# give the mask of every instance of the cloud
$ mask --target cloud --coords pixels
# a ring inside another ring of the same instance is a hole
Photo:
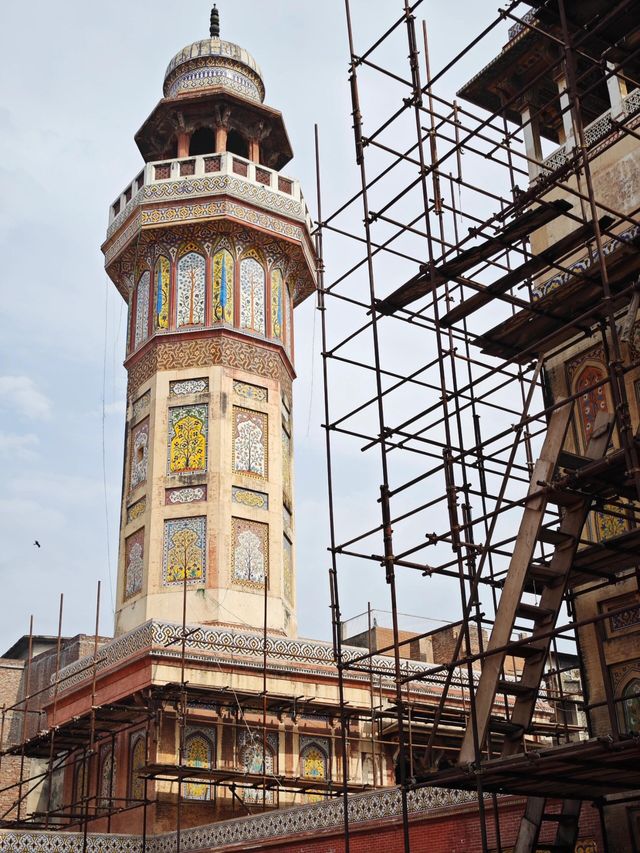
[[[50,419],[52,406],[51,401],[36,386],[32,379],[26,376],[0,376],[0,406],[6,408],[10,407],[29,418],[34,419]]]
[[[32,433],[19,435],[0,432],[0,457],[9,458],[32,459],[36,455],[34,449],[39,443],[38,437]]]

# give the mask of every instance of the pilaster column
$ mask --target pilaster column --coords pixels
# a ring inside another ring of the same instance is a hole
[[[533,181],[539,173],[542,156],[541,143],[539,127],[539,120],[535,109],[529,100],[521,104],[520,109],[525,147],[525,152],[528,159],[527,163],[529,174],[529,178]]]
[[[562,113],[562,117],[564,136],[564,143],[568,149],[574,147],[575,143],[575,138],[570,100],[567,89],[567,82],[565,74],[563,73],[554,78],[557,86],[560,106]]]
[[[623,100],[627,94],[627,88],[626,81],[622,78],[613,73],[614,64],[610,62],[606,62],[607,74],[607,85],[611,107],[611,112],[614,117],[623,113]]]
[[[190,134],[184,131],[178,133],[177,138],[177,158],[185,158],[189,156],[189,152]]]

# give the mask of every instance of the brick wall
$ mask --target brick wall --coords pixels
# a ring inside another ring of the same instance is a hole
[[[15,704],[19,698],[24,665],[24,661],[0,658],[0,706],[9,707]],[[0,773],[0,788],[4,789],[18,782],[20,777],[20,757],[3,756]],[[23,714],[10,711],[5,714],[2,744],[2,749],[19,740]],[[16,799],[18,792],[17,788],[6,790],[0,790],[0,818],[4,816],[10,819],[15,816],[15,809],[11,808]]]
[[[410,841],[412,853],[481,853],[482,843],[477,808],[467,808],[457,810],[442,810],[438,813],[413,819],[410,823]],[[402,823],[395,818],[352,827],[350,834],[350,853],[404,853]],[[345,853],[343,832],[333,830],[329,832],[313,832],[307,836],[285,841],[277,839],[272,842],[261,840],[254,843],[244,842],[242,851],[268,850],[272,853]],[[504,853],[514,844],[524,808],[524,799],[504,800],[500,806],[501,845]],[[596,843],[595,851],[604,851],[597,810],[589,804],[584,804],[581,817],[579,841]],[[488,842],[490,850],[498,850],[492,818],[490,813],[487,817]],[[555,831],[555,827],[541,834],[541,842],[551,842]],[[218,853],[240,849],[236,847],[215,848]],[[624,853],[611,850],[606,853]],[[550,810],[559,810],[559,805]]]

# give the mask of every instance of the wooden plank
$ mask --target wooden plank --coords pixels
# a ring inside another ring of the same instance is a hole
[[[562,810],[561,814],[563,819],[558,826],[556,836],[556,844],[560,848],[564,847],[570,853],[574,851],[578,836],[579,824],[579,818],[582,804],[581,800],[568,799],[563,801]]]
[[[531,309],[524,309],[501,323],[473,341],[486,354],[528,362],[572,338],[581,328],[595,323],[602,314],[602,291],[600,271],[597,262],[584,270],[576,273],[558,288],[548,293],[533,303]],[[627,288],[630,280],[637,275],[640,268],[640,238],[636,237],[618,245],[605,259],[613,298],[613,306],[616,310],[629,302],[629,296],[618,297],[618,292]],[[533,348],[527,355],[521,357],[522,350]],[[572,321],[577,316],[581,317],[580,323],[576,325]],[[549,336],[545,344],[538,346],[538,342]],[[571,312],[567,314],[567,305],[571,306]]]
[[[555,625],[565,594],[569,576],[573,563],[578,540],[592,505],[592,500],[589,496],[571,507],[565,512],[560,528],[562,532],[574,537],[574,544],[572,548],[555,549],[548,568],[556,575],[561,578],[561,582],[543,587],[539,605],[544,610],[550,613],[550,617],[535,624],[531,636],[531,641],[535,649],[542,648],[544,653],[539,657],[526,658],[520,680],[524,687],[536,688],[533,694],[517,697],[512,710],[511,722],[521,727],[524,732],[530,724],[533,716],[537,694],[543,674],[547,654],[551,641],[549,637],[536,639],[550,631]],[[590,459],[598,459],[606,454],[613,424],[613,417],[611,413],[601,411],[597,415],[586,455]],[[518,737],[504,742],[502,750],[502,756],[514,754],[522,749]]]
[[[436,268],[433,279],[428,271],[415,276],[383,300],[378,301],[375,308],[382,314],[388,315],[425,295],[438,285],[455,278],[482,261],[487,259],[500,250],[512,248],[513,244],[554,219],[567,212],[572,206],[567,200],[559,199],[529,211],[519,216],[496,234],[488,238],[484,242],[462,251],[458,256]]]
[[[490,302],[496,297],[505,293],[513,286],[549,266],[553,266],[556,261],[592,237],[595,225],[591,222],[577,228],[573,231],[513,270],[465,300],[442,317],[440,322],[444,327],[448,327],[461,320]],[[604,216],[599,221],[599,225],[602,230],[606,230],[614,222],[610,216]]]
[[[507,646],[510,640],[518,606],[521,600],[528,569],[536,546],[538,533],[546,507],[546,499],[542,493],[526,503],[497,611],[495,621],[487,647],[487,653],[475,696],[476,721],[479,743],[483,744],[486,737],[488,724],[504,659],[505,652],[490,654],[492,650]],[[540,457],[535,466],[529,490],[530,495],[541,490],[537,481],[551,479],[556,466],[558,456],[563,446],[572,410],[573,403],[569,402],[552,413]],[[470,763],[475,760],[473,730],[471,720],[465,732],[459,758],[461,764]]]
[[[514,849],[514,853],[534,853],[536,848],[545,807],[546,801],[545,797],[532,797],[530,796],[527,801],[525,811],[520,824],[518,835]]]

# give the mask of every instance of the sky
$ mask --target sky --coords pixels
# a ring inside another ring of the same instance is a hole
[[[0,500],[2,618],[0,622],[0,653],[28,630],[31,613],[36,634],[56,634],[59,594],[65,597],[63,632],[67,635],[93,630],[97,581],[102,583],[101,632],[112,633],[122,467],[126,377],[123,367],[125,306],[105,274],[100,246],[105,236],[109,205],[139,171],[142,161],[132,137],[160,98],[164,71],[171,57],[188,43],[207,36],[210,5],[203,0],[115,0],[105,5],[72,0],[55,3],[33,0],[28,4],[5,4],[0,38],[5,67],[0,95],[0,255],[3,259],[0,360],[0,459],[4,476]],[[342,0],[219,0],[222,36],[243,46],[258,60],[266,85],[266,103],[282,111],[296,157],[283,171],[299,179],[315,219],[314,123],[319,125],[324,212],[334,210],[359,184],[354,155],[347,76],[349,56]],[[299,630],[303,636],[330,638],[327,509],[319,319],[312,298],[296,310],[297,380],[294,389]],[[434,73],[494,17],[493,2],[425,0],[415,14],[428,20]],[[340,457],[340,508],[348,516],[375,509],[375,475],[363,478],[350,450]],[[400,0],[351,0],[358,53],[400,15]],[[388,593],[380,574],[368,576],[368,567],[347,574],[342,599],[343,616],[350,617],[367,607],[388,608]],[[474,51],[448,86],[448,95],[489,61],[505,40],[506,24]],[[432,619],[449,615],[442,597],[419,594],[413,578],[406,587],[400,609]],[[363,106],[365,128],[400,104],[398,92],[381,80]],[[327,239],[327,279],[339,276],[353,250]],[[403,63],[407,44],[396,41],[388,49]],[[347,386],[337,389],[338,404],[351,395]],[[353,228],[361,228],[361,213],[353,211]]]

